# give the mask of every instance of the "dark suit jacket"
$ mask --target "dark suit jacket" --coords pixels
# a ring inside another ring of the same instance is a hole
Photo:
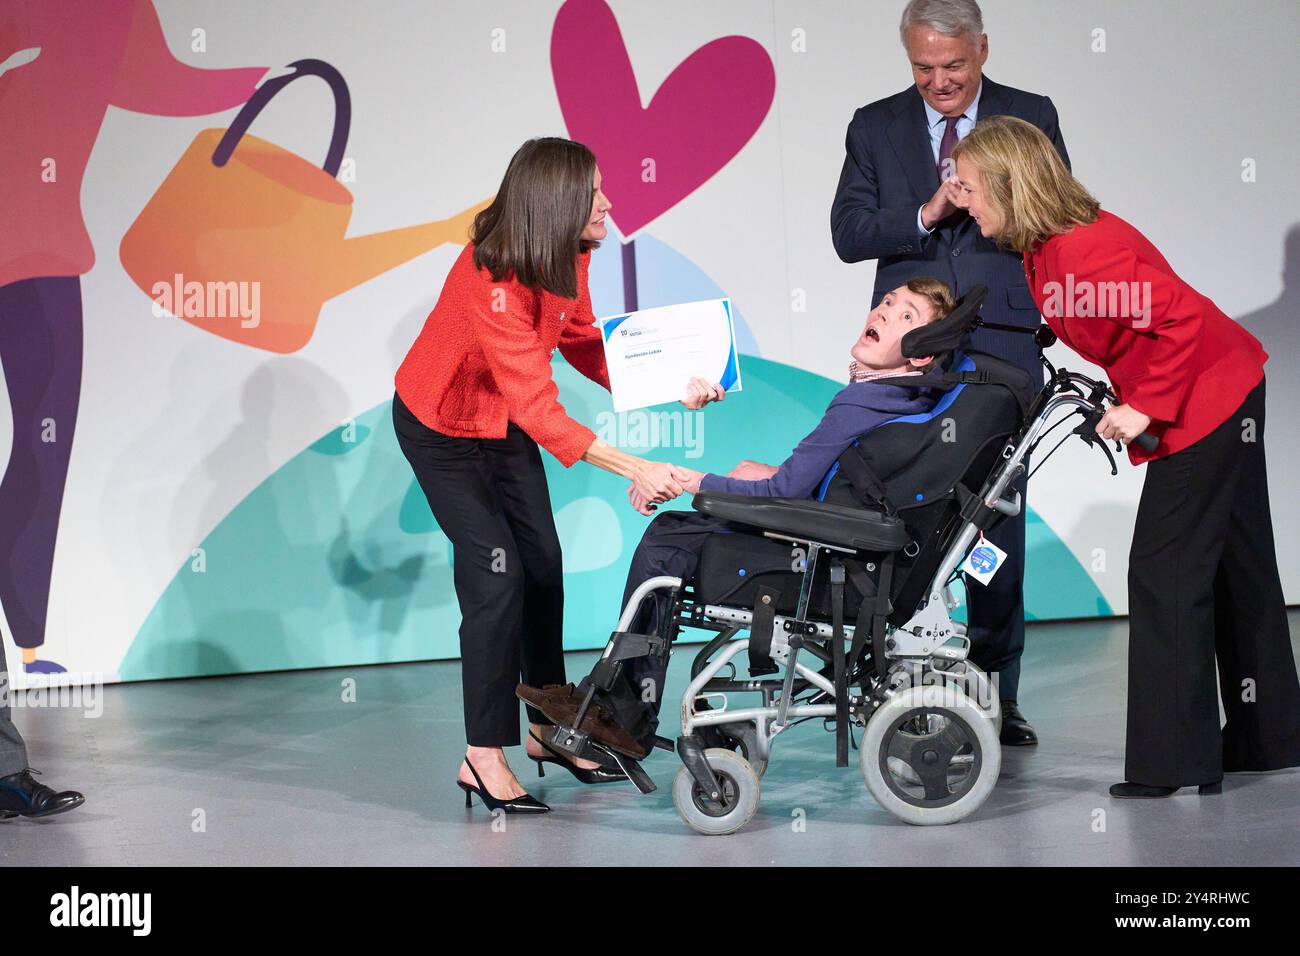
[[[872,302],[873,309],[884,293],[919,275],[931,275],[948,281],[958,295],[979,283],[990,289],[981,313],[989,322],[1036,328],[1040,319],[1026,282],[1021,255],[999,249],[993,241],[984,238],[964,210],[938,223],[933,233],[922,242],[917,226],[917,209],[936,192],[939,182],[923,101],[915,85],[900,93],[858,109],[849,125],[846,138],[846,157],[831,212],[832,239],[838,255],[847,263],[878,259]],[[1056,110],[1049,98],[997,84],[985,75],[978,105],[977,121],[993,115],[1012,115],[1032,123],[1048,134],[1068,167],[1069,160],[1059,128]],[[1038,349],[1029,335],[977,329],[971,346],[1015,363],[1041,382],[1042,372]]]

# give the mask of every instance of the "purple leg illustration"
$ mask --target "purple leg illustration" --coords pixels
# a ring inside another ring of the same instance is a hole
[[[0,288],[0,352],[13,418],[13,446],[0,488],[0,598],[15,644],[26,652],[44,644],[54,550],[77,415],[82,372],[83,342],[81,290],[78,277],[43,277],[21,280]],[[26,661],[26,671],[44,673],[64,671],[64,667],[47,660]]]

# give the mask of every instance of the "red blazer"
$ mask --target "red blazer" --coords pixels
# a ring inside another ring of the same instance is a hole
[[[563,299],[546,292],[533,292],[510,277],[494,283],[487,270],[475,270],[470,243],[449,271],[438,301],[395,376],[396,392],[415,416],[428,427],[456,437],[502,438],[511,420],[567,467],[580,459],[596,437],[593,431],[568,416],[558,399],[558,389],[551,377],[551,358],[556,346],[575,369],[608,390],[609,384],[600,332],[594,325],[588,283],[590,253],[580,255],[577,268],[578,299]]]
[[[1048,239],[1023,257],[1030,290],[1043,318],[1064,343],[1107,372],[1118,399],[1152,418],[1149,430],[1160,442],[1150,454],[1133,443],[1127,447],[1133,464],[1164,457],[1194,444],[1228,419],[1262,378],[1267,354],[1253,336],[1176,275],[1159,251],[1134,226],[1103,210],[1096,221]]]

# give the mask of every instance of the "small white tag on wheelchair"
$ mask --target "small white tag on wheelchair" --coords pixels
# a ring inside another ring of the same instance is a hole
[[[1007,553],[988,540],[981,537],[969,554],[960,569],[969,577],[985,585],[989,582],[1000,568],[1007,557]]]

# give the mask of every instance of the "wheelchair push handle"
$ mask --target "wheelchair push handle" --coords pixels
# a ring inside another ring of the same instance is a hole
[[[1149,433],[1145,432],[1133,439],[1133,443],[1143,450],[1149,453],[1154,451],[1158,444],[1158,439]]]
[[[1050,366],[1052,375],[1056,379],[1061,390],[1071,390],[1083,394],[1086,389],[1088,399],[1096,406],[1095,410],[1087,415],[1084,423],[1074,430],[1090,444],[1094,443],[1088,434],[1095,434],[1095,427],[1104,414],[1103,400],[1116,405],[1119,400],[1113,391],[1103,382],[1095,380],[1079,373],[1071,372],[1064,368],[1057,370]],[[1159,438],[1145,431],[1131,441],[1145,452],[1153,452],[1159,443]]]
[[[1084,419],[1074,430],[1089,445],[1095,444],[1104,451],[1111,466],[1112,475],[1117,474],[1117,468],[1115,460],[1107,444],[1096,431],[1096,427],[1100,422],[1104,414],[1104,406],[1098,405],[1092,411],[1085,414]],[[1150,452],[1154,450],[1158,443],[1158,438],[1145,432],[1131,440],[1145,451]],[[1117,441],[1116,446],[1117,451],[1122,450],[1123,445]]]

